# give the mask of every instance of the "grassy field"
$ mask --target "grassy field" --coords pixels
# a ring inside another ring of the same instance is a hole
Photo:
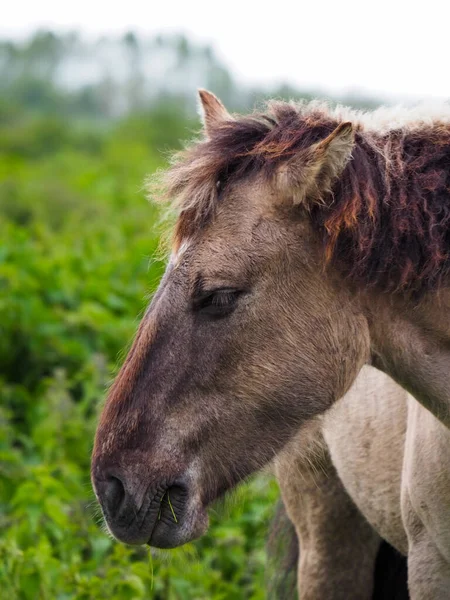
[[[180,138],[189,136],[194,125],[162,110],[133,117],[103,128],[81,123],[70,125],[58,118],[0,114],[0,595],[4,600],[125,599],[265,599],[265,538],[278,488],[264,475],[241,487],[229,504],[211,511],[212,524],[208,535],[198,542],[166,554],[130,548],[111,540],[103,531],[89,481],[90,454],[97,416],[106,390],[130,342],[149,296],[155,288],[164,266],[158,251],[158,212],[147,203],[141,185],[146,175],[165,163],[159,150],[178,147]]]

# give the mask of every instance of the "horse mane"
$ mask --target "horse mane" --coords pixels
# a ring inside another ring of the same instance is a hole
[[[259,173],[270,181],[280,165],[298,152],[325,138],[343,121],[352,121],[355,129],[355,145],[351,159],[323,203],[317,203],[310,210],[311,221],[322,237],[327,262],[336,262],[347,275],[366,285],[376,286],[387,292],[409,292],[419,295],[445,284],[450,272],[450,108],[438,115],[410,110],[395,111],[383,109],[368,114],[318,103],[302,104],[270,102],[266,111],[224,121],[209,138],[198,141],[176,156],[171,167],[165,174],[165,194],[176,202],[179,215],[175,230],[175,243],[192,236],[212,219],[221,201],[224,188],[246,177]]]

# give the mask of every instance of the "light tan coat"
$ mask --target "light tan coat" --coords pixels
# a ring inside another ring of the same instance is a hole
[[[383,373],[371,367],[364,367],[351,390],[324,415],[305,427],[276,461],[276,470],[289,516],[295,525],[300,542],[299,589],[301,599],[355,599],[371,598],[374,561],[381,536],[408,557],[409,589],[412,600],[443,599],[450,596],[450,431],[428,411]]]

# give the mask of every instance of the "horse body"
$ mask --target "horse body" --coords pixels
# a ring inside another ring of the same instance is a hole
[[[374,566],[381,539],[386,540],[408,559],[411,598],[447,598],[450,590],[449,532],[448,499],[450,495],[450,481],[447,475],[450,443],[447,429],[432,415],[386,375],[370,367],[365,367],[348,393],[324,415],[306,425],[275,460],[275,469],[289,516],[295,526],[300,545],[300,560],[298,568],[298,585],[301,598],[360,599],[373,598]],[[434,468],[430,468],[430,447],[436,447],[432,441],[438,435],[444,435],[435,455]],[[426,443],[409,445],[416,440],[418,426]]]
[[[324,415],[306,426],[276,459],[275,468],[289,516],[296,527],[301,549],[298,580],[302,598],[371,598],[376,550],[382,538],[404,555],[408,557],[409,581],[412,598],[447,599],[450,593],[450,515],[448,508],[450,481],[448,466],[450,459],[450,433],[445,426],[386,375],[370,367],[364,367],[349,392]],[[364,528],[370,524],[371,535]],[[353,578],[357,572],[360,580]]]
[[[447,477],[439,471],[447,452],[450,421],[450,290],[450,118],[422,119],[405,125],[370,126],[358,115],[342,115],[322,107],[275,103],[267,114],[233,119],[213,95],[202,93],[206,138],[186,151],[169,171],[167,190],[179,208],[171,259],[157,292],[142,321],[131,350],[110,392],[97,429],[92,465],[92,481],[110,529],[122,541],[171,548],[198,537],[207,529],[207,505],[272,459],[309,423],[314,423],[348,392],[364,365],[372,364],[392,377],[432,413],[407,403],[407,419],[392,402],[389,410],[398,432],[373,409],[360,423],[368,430],[391,426],[392,438],[406,434],[404,462],[400,471],[397,452],[382,486],[358,490],[358,469],[344,470],[347,459],[334,427],[323,427],[324,438],[335,451],[335,463],[355,503],[379,531],[405,552],[405,532],[409,562],[423,566],[410,570],[410,593],[420,599],[425,579],[422,557],[427,555],[435,573],[445,573],[448,547],[447,530],[440,530],[440,501],[448,492]],[[360,470],[388,450],[372,440],[367,448],[355,448],[362,456]],[[426,494],[434,485],[440,494],[432,500]],[[324,418],[339,421],[338,407]],[[386,489],[386,500],[374,501],[380,489]],[[390,501],[395,488],[401,497]]]

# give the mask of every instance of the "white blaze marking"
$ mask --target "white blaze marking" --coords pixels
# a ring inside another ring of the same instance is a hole
[[[180,246],[177,252],[172,252],[169,263],[175,268],[179,265],[180,262],[183,255],[186,251],[190,245],[190,240],[185,240]]]

